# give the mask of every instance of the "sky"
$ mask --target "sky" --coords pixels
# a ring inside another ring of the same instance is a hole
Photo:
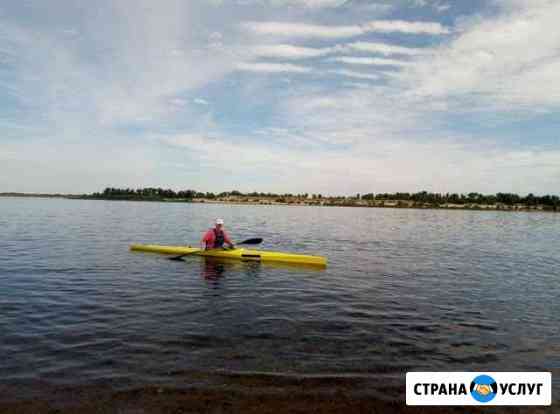
[[[230,190],[339,195],[388,192],[456,192],[560,194],[560,0],[188,0],[97,0],[93,2],[24,0],[0,3],[0,192],[90,193],[109,187],[158,187],[220,192]]]

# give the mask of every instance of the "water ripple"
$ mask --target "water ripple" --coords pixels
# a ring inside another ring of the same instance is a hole
[[[34,382],[38,384],[145,384],[154,382],[184,385],[234,380],[267,384],[269,374],[279,381],[340,385],[350,377],[372,392],[392,383],[401,388],[405,370],[560,370],[559,320],[560,215],[544,214],[519,215],[490,212],[424,211],[420,210],[297,208],[53,200],[1,199],[0,214],[6,225],[0,238],[0,346],[8,357],[0,360],[0,383]],[[262,248],[326,254],[330,264],[326,270],[288,268],[255,263],[223,262],[195,257],[176,263],[158,255],[129,253],[130,243],[194,244],[216,215],[225,218],[231,233],[239,239],[257,236],[266,238]]]

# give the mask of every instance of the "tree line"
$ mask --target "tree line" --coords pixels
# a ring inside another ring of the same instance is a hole
[[[560,197],[552,195],[536,196],[531,193],[526,196],[510,193],[497,193],[493,195],[489,195],[473,192],[467,194],[447,193],[431,193],[423,191],[416,193],[393,193],[395,194],[385,193],[376,194],[370,193],[360,197],[365,200],[394,200],[411,201],[419,203],[427,203],[436,205],[445,204],[456,204],[460,205],[469,204],[481,204],[492,205],[499,204],[510,205],[522,204],[528,206],[533,206],[542,205],[556,207],[560,206]]]
[[[296,194],[287,193],[282,194],[258,192],[244,193],[237,191],[230,191],[217,193],[209,192],[200,192],[192,189],[187,190],[175,191],[170,189],[158,188],[152,188],[152,187],[136,189],[126,188],[125,189],[108,187],[102,192],[96,192],[90,195],[85,196],[89,198],[118,199],[157,199],[155,200],[166,199],[190,200],[195,199],[213,199],[229,197],[243,197],[266,198],[308,198],[308,193]]]
[[[522,196],[511,193],[500,193],[489,195],[473,192],[465,194],[451,193],[432,193],[425,191],[414,193],[399,192],[395,193],[370,193],[352,196],[324,197],[320,194],[311,194],[307,193],[295,194],[288,193],[282,194],[258,192],[243,193],[238,191],[230,191],[217,193],[209,192],[200,192],[192,189],[176,191],[170,189],[156,188],[151,187],[135,189],[127,188],[123,189],[107,187],[102,193],[97,192],[85,197],[90,198],[116,199],[131,200],[175,200],[214,199],[230,197],[287,199],[298,199],[303,200],[307,199],[318,200],[322,199],[337,200],[346,200],[383,201],[387,200],[410,201],[416,203],[424,203],[433,205],[452,204],[464,205],[469,204],[484,204],[489,205],[500,204],[512,206],[518,204],[529,206],[543,205],[560,209],[560,197],[552,195],[537,196],[533,194]]]

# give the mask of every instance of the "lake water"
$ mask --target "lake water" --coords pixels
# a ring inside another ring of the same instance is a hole
[[[264,374],[274,378],[316,378],[322,386],[351,383],[354,392],[396,395],[402,390],[406,370],[550,370],[553,376],[553,396],[559,391],[560,365],[560,214],[277,206],[251,206],[8,198],[0,198],[0,386],[25,385],[26,392],[52,385],[86,386],[97,383],[122,388],[158,383],[178,387],[220,384],[227,375],[243,378]],[[129,252],[130,243],[195,244],[216,217],[223,217],[234,240],[263,236],[263,249],[326,255],[330,263],[325,270],[289,268],[256,263],[218,262],[194,256],[175,263],[160,255]]]

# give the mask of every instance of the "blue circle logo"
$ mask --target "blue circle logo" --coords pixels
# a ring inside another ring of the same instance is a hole
[[[496,396],[498,387],[496,381],[491,377],[487,375],[480,375],[473,379],[470,385],[470,392],[473,398],[479,402],[486,403],[492,400]]]

